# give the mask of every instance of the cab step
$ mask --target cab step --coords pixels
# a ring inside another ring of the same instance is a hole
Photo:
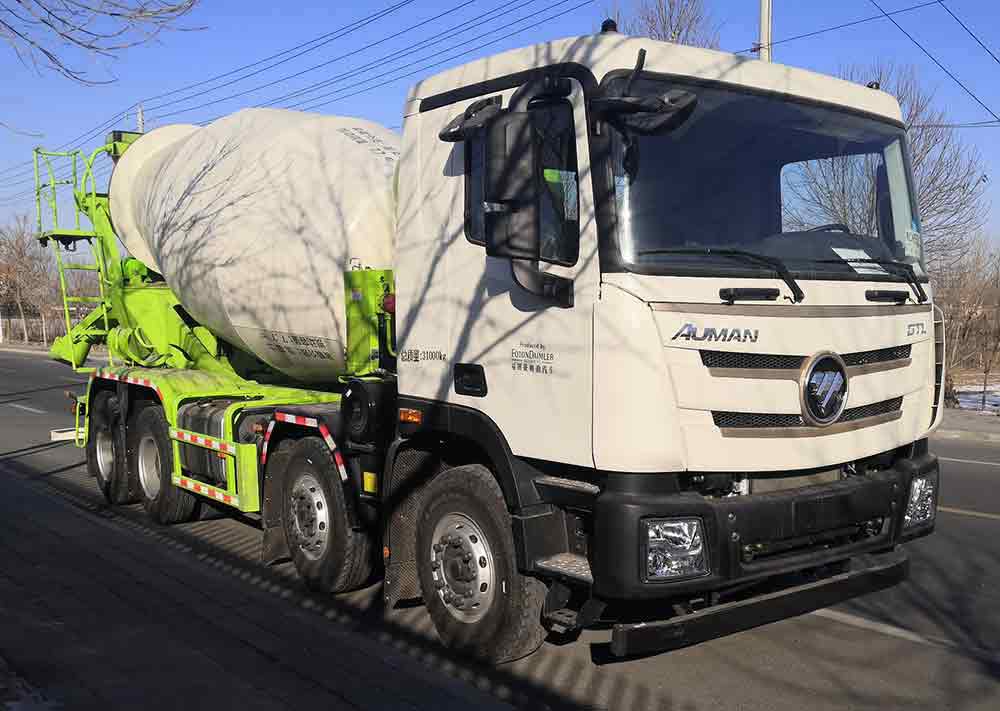
[[[591,585],[593,584],[593,577],[588,559],[583,555],[564,552],[545,558],[536,561],[535,565],[536,569],[561,576],[571,580]]]
[[[590,508],[601,491],[597,485],[585,481],[547,475],[538,477],[533,480],[540,497],[546,502],[562,506],[572,506],[586,508]]]

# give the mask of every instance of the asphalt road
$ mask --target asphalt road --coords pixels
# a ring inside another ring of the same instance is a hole
[[[1000,709],[1000,443],[937,439],[931,446],[943,460],[942,508],[935,535],[910,544],[911,579],[896,588],[843,605],[668,654],[616,662],[602,654],[607,631],[588,631],[572,642],[547,642],[535,656],[495,669],[485,669],[442,650],[422,606],[382,611],[378,586],[346,596],[319,596],[303,590],[289,565],[265,568],[258,564],[260,533],[250,522],[217,515],[198,522],[165,528],[152,525],[138,506],[108,509],[84,469],[82,453],[69,444],[48,442],[49,429],[71,425],[66,389],[80,390],[81,378],[41,357],[0,351],[0,659],[41,693],[68,708],[303,708],[457,708],[690,709]]]

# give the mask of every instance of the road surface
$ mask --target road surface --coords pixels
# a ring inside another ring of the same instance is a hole
[[[942,509],[936,534],[911,545],[911,580],[896,588],[843,605],[668,654],[611,662],[606,654],[607,631],[588,631],[572,642],[547,642],[535,656],[495,669],[485,669],[442,650],[422,606],[383,613],[379,586],[340,597],[305,592],[288,564],[264,569],[257,561],[260,532],[250,522],[222,516],[166,528],[151,524],[139,506],[109,509],[84,469],[82,453],[70,444],[48,442],[48,430],[71,425],[66,389],[81,391],[83,381],[66,368],[37,356],[0,351],[0,660],[48,701],[33,707],[178,709],[202,708],[445,709],[491,708],[650,709],[1000,709],[1000,443],[940,439],[931,445],[943,461]]]

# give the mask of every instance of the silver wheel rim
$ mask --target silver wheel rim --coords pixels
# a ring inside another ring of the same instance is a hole
[[[95,450],[98,474],[101,479],[106,482],[112,480],[115,463],[115,447],[114,438],[111,432],[107,429],[97,429],[95,436]]]
[[[146,496],[150,500],[155,500],[160,492],[161,481],[160,476],[160,458],[158,446],[154,438],[150,435],[145,435],[140,440],[138,447],[138,472],[140,483]]]
[[[293,544],[298,547],[307,558],[315,560],[323,556],[326,549],[330,530],[329,519],[329,510],[324,491],[318,480],[311,474],[306,473],[299,476],[293,484],[290,495],[290,509],[292,521],[292,530]]]
[[[438,595],[452,616],[465,623],[474,623],[483,618],[490,608],[495,594],[496,576],[492,550],[488,540],[476,522],[464,514],[453,512],[442,517],[434,528],[429,556],[433,579]]]

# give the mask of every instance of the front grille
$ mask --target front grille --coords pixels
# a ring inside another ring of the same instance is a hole
[[[842,358],[847,367],[865,365],[909,358],[911,353],[911,344],[847,354],[843,354]]]
[[[710,368],[787,370],[800,368],[806,359],[803,355],[763,354],[706,350],[700,350],[700,354],[703,365]],[[846,354],[841,356],[846,366],[858,366],[909,358],[911,351],[911,344]]]
[[[807,426],[800,415],[793,414],[746,413],[723,411],[712,411],[714,424],[720,428],[776,428],[803,427]],[[846,409],[836,423],[854,421],[899,411],[902,404],[902,396],[892,399],[857,407]]]
[[[800,367],[805,359],[803,356],[789,355],[763,354],[736,352],[701,350],[700,355],[704,366],[712,368],[763,369],[796,369]]]
[[[746,413],[723,411],[712,411],[713,419],[716,426],[722,428],[775,428],[804,426],[804,422],[801,416],[797,414]]]
[[[899,411],[902,404],[902,397],[898,397],[893,399],[858,407],[846,409],[837,422],[842,422],[853,421]]]

